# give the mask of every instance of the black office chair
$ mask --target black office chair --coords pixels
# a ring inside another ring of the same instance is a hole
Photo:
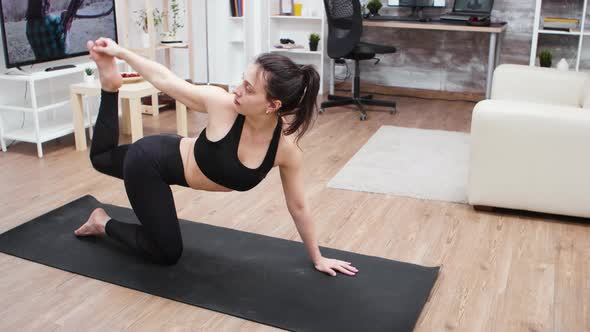
[[[396,48],[392,46],[379,45],[361,42],[360,39],[362,32],[362,17],[361,8],[359,0],[324,0],[324,4],[327,16],[328,24],[328,35],[327,52],[329,57],[335,59],[350,59],[355,60],[354,82],[353,97],[348,97],[332,95],[328,95],[329,101],[322,102],[320,112],[324,113],[326,108],[355,104],[359,109],[360,113],[360,120],[366,120],[367,115],[363,105],[369,105],[391,107],[390,113],[393,114],[396,110],[396,103],[392,101],[373,100],[371,95],[360,97],[360,60],[365,60],[374,59],[376,54],[396,53]]]

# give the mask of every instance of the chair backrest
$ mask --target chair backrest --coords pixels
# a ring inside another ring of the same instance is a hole
[[[360,38],[362,33],[362,17],[361,8],[359,0],[324,0],[324,5],[326,12],[328,24],[328,33],[327,52],[329,57],[334,58],[338,58],[343,57],[350,53],[356,45],[360,42]]]

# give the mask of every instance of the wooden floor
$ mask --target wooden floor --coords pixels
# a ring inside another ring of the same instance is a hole
[[[370,112],[368,121],[360,122],[357,112],[347,108],[333,109],[319,116],[314,128],[302,141],[306,164],[306,188],[321,245],[348,251],[430,266],[442,265],[439,278],[416,326],[416,331],[590,331],[590,227],[580,219],[510,211],[496,212],[477,212],[467,205],[326,188],[326,184],[363,145],[381,125],[469,132],[473,103],[404,98],[398,100],[398,114],[392,116],[387,112]],[[43,330],[105,331],[127,329],[136,330],[269,331],[277,329],[238,318],[160,298],[9,256],[0,253],[0,331]],[[122,182],[92,170],[87,152],[76,152],[72,135],[44,144],[45,158],[38,160],[34,144],[16,144],[0,157],[0,233],[86,194],[91,194],[103,202],[130,207]],[[285,206],[278,172],[275,168],[257,188],[247,193],[207,193],[174,186],[173,190],[180,218],[293,240],[301,241]],[[144,114],[144,134],[175,132],[175,113],[162,112],[158,120]],[[190,112],[190,137],[195,135],[205,126],[206,114]]]

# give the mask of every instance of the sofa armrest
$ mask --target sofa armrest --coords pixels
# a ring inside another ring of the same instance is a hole
[[[579,108],[554,106],[541,104],[495,100],[487,100],[478,103],[474,109],[471,130],[470,164],[468,186],[468,202],[473,205],[486,205],[578,216],[590,217],[590,112]]]
[[[521,65],[504,64],[497,67],[494,72],[492,87],[491,99],[500,100],[528,101],[530,102],[581,107],[584,103],[584,85],[589,76],[584,73],[572,71],[561,71],[556,69],[536,67]]]

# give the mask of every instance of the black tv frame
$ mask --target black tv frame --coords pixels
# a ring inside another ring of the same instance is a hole
[[[4,0],[0,0],[0,22],[2,31],[3,49],[4,59],[5,65],[7,69],[12,68],[17,68],[21,66],[38,64],[72,58],[86,55],[90,55],[88,51],[75,53],[66,55],[66,56],[49,59],[24,61],[19,63],[9,64],[8,61],[9,60],[4,18],[2,5]],[[118,43],[118,37],[117,16],[116,11],[115,0],[112,0],[113,6],[113,11],[115,32],[114,41]]]

